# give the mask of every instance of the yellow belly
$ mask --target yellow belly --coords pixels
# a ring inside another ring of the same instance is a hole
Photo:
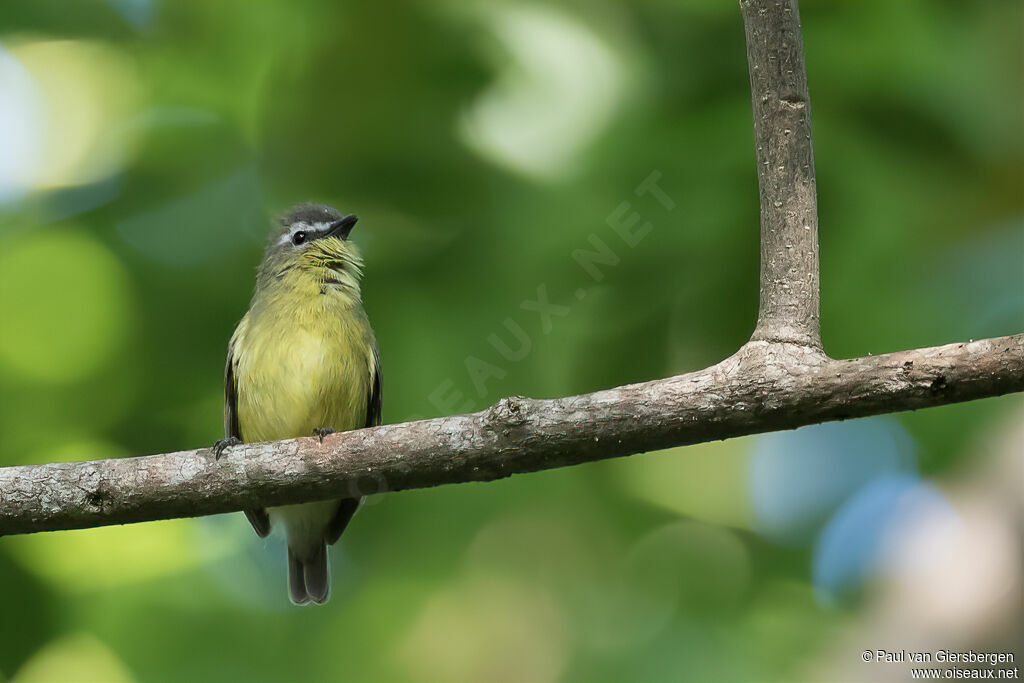
[[[242,322],[234,346],[236,361],[237,406],[241,439],[246,442],[275,440],[310,435],[315,428],[331,427],[338,431],[365,427],[367,399],[370,387],[371,337],[364,315],[346,315],[346,310],[322,306],[312,310],[265,310]]]

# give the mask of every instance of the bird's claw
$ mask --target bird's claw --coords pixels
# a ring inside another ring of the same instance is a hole
[[[217,441],[212,448],[216,460],[218,460],[226,449],[240,444],[242,442],[238,437],[233,436],[224,438]]]
[[[319,438],[320,442],[322,443],[325,436],[330,434],[335,433],[336,430],[332,427],[321,427],[313,429],[313,435]]]

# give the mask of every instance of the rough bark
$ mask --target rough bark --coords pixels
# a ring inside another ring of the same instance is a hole
[[[796,0],[740,0],[746,33],[761,211],[761,264],[759,317],[752,339],[804,344],[820,348],[818,218],[808,90],[802,37]]]
[[[831,360],[804,346],[753,341],[727,360],[695,373],[578,396],[548,400],[507,397],[483,412],[380,427],[328,436],[321,444],[315,437],[237,446],[216,461],[208,449],[132,458],[0,468],[0,535],[75,528],[227,512],[245,508],[471,481],[482,481],[670,447],[821,422],[939,405],[1024,390],[1024,334],[847,360]]]
[[[241,509],[469,481],[489,481],[507,476],[671,447],[834,420],[948,404],[1024,390],[1024,334],[847,360],[831,360],[820,350],[817,229],[809,105],[796,0],[740,0],[748,44],[761,198],[761,290],[758,323],[751,341],[724,362],[698,372],[579,396],[548,400],[507,397],[483,412],[387,426],[328,436],[323,442],[310,438],[237,446],[216,461],[208,449],[132,458],[0,468],[0,535],[75,528],[236,511]]]

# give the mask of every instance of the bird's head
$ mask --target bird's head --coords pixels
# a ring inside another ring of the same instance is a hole
[[[277,230],[272,234],[258,277],[260,287],[269,287],[277,283],[287,283],[291,285],[307,285],[323,294],[332,290],[358,294],[363,264],[361,255],[355,244],[349,240],[349,235],[357,220],[356,215],[343,215],[334,208],[322,204],[307,203],[293,206],[280,217]]]

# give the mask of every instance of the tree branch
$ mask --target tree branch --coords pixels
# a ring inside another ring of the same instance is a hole
[[[831,360],[798,345],[751,342],[730,358],[706,370],[579,396],[548,400],[507,397],[483,412],[386,426],[327,436],[323,442],[309,438],[237,446],[216,462],[208,449],[132,458],[0,468],[0,535],[75,528],[236,511],[257,505],[275,505],[453,483],[494,480],[514,474],[566,466],[647,451],[821,422],[945,404],[1024,390],[1024,335],[1011,336],[848,360]]]
[[[549,400],[506,398],[482,412],[335,434],[322,441],[310,438],[238,446],[217,461],[207,449],[132,458],[0,468],[0,535],[202,515],[377,492],[501,478],[506,476],[671,447],[822,422],[947,404],[1024,390],[1024,334],[847,360],[831,360],[820,351],[817,229],[808,99],[796,0],[741,0],[748,44],[761,198],[761,288],[758,324],[750,342],[724,362],[690,374],[578,396]]]
[[[819,297],[819,262],[816,190],[810,120],[810,107],[797,0],[741,0],[740,5],[745,27],[752,101],[761,211],[761,264],[759,316],[752,340],[790,342],[820,348]]]

